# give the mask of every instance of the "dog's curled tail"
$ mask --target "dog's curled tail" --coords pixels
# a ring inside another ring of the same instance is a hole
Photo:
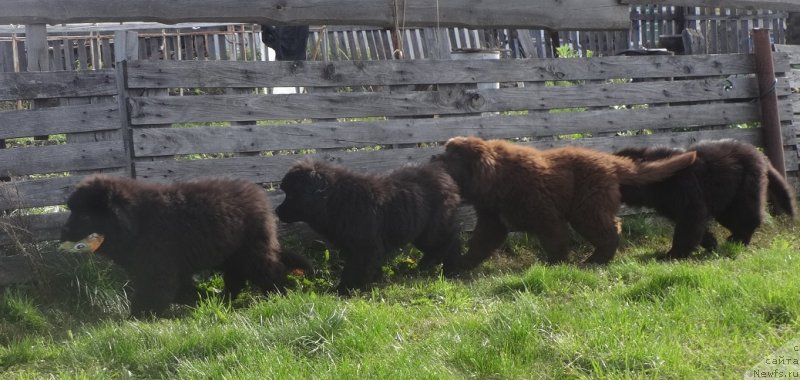
[[[768,171],[767,170],[768,182],[768,193],[769,199],[773,205],[774,210],[779,213],[787,214],[793,218],[796,217],[796,203],[794,193],[789,185],[781,174],[767,161]]]
[[[676,172],[693,164],[696,159],[696,152],[693,151],[658,160],[633,163],[633,170],[624,170],[620,176],[620,184],[625,185],[644,185],[664,180],[671,176]]]

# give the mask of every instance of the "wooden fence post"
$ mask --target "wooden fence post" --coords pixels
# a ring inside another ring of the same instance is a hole
[[[49,49],[48,47],[46,25],[44,24],[25,25],[25,42],[27,61],[27,72],[50,71]],[[33,108],[42,108],[48,106],[48,99],[37,99],[33,101]],[[35,140],[48,140],[48,135],[33,136]]]
[[[116,31],[114,37],[115,42],[114,46],[115,52],[115,73],[117,88],[117,99],[120,117],[120,132],[122,136],[127,161],[125,169],[126,173],[132,178],[136,178],[134,162],[134,154],[133,139],[128,108],[128,102],[129,96],[127,82],[127,62],[131,59],[138,59],[138,33],[130,31]]]
[[[756,64],[756,75],[758,80],[759,96],[759,101],[761,112],[761,124],[764,136],[764,143],[766,154],[773,166],[786,178],[783,150],[782,133],[778,107],[778,102],[776,89],[777,85],[777,79],[774,72],[772,52],[768,29],[753,29],[754,48]]]

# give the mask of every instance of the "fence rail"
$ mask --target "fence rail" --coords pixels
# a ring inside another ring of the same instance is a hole
[[[583,56],[611,56],[630,49],[658,48],[661,35],[680,35],[684,29],[696,30],[706,41],[707,53],[751,53],[752,47],[749,31],[753,28],[771,29],[774,43],[785,44],[787,11],[702,7],[687,7],[660,5],[634,5],[629,8],[630,27],[625,30],[561,30],[554,32],[538,29],[516,29],[501,27],[497,29],[479,29],[459,27],[403,27],[397,39],[393,39],[389,30],[383,27],[343,26],[313,27],[308,46],[310,60],[396,60],[395,51],[402,50],[404,59],[428,59],[449,54],[451,49],[499,49],[511,58],[554,58],[554,44],[569,45]],[[261,43],[260,26],[252,24],[198,24],[202,29],[196,30],[189,26],[139,31],[138,58],[142,60],[267,60],[267,51]],[[104,30],[93,30],[86,32],[79,28],[53,27],[47,39],[50,70],[79,70],[111,68],[115,59],[113,34],[120,26],[109,26]],[[0,30],[0,72],[24,72],[27,64],[24,29],[4,28]],[[131,28],[143,28],[135,23]]]

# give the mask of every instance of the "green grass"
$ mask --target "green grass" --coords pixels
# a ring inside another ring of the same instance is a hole
[[[624,238],[618,257],[607,267],[541,266],[537,241],[522,234],[511,237],[501,253],[470,274],[455,280],[412,271],[417,252],[397,259],[388,271],[389,278],[371,291],[345,300],[327,292],[335,285],[336,264],[328,273],[322,244],[311,244],[306,250],[325,270],[323,278],[285,296],[246,295],[231,305],[212,295],[206,297],[194,308],[176,310],[174,317],[156,320],[128,320],[119,306],[125,301],[106,293],[92,302],[87,282],[107,291],[120,286],[100,261],[88,259],[81,264],[100,266],[76,272],[84,284],[79,308],[71,296],[46,296],[35,286],[5,291],[0,307],[0,377],[7,378],[311,378],[426,379],[499,378],[737,378],[799,332],[800,234],[784,221],[770,220],[759,230],[749,248],[725,243],[717,252],[700,254],[685,262],[655,262],[653,253],[667,251],[672,227],[650,217],[629,217],[624,220]],[[579,256],[588,254],[591,248],[577,242],[573,250]]]

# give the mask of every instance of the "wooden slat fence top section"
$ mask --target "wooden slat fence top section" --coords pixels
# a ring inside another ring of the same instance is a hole
[[[225,176],[241,178],[256,182],[275,182],[280,180],[294,162],[307,156],[301,155],[280,155],[269,157],[243,157],[201,160],[178,160],[144,161],[135,163],[137,174],[140,178],[161,181],[173,181],[186,180],[202,176]],[[732,138],[753,143],[760,143],[761,129],[725,129],[687,132],[672,134],[659,134],[622,137],[603,137],[572,140],[544,140],[524,144],[543,149],[568,145],[579,145],[609,152],[630,146],[664,145],[685,147],[698,140],[711,139]],[[426,162],[431,156],[442,152],[442,146],[433,148],[412,148],[349,152],[345,151],[327,152],[308,155],[312,157],[344,165],[354,170],[378,173],[397,168],[405,163]]]
[[[487,138],[538,137],[579,133],[615,132],[624,130],[680,128],[699,126],[735,124],[758,121],[760,112],[757,103],[716,104],[663,107],[627,110],[596,110],[580,112],[539,113],[516,116],[477,116],[342,123],[332,122],[262,126],[204,127],[190,128],[147,128],[135,130],[133,138],[137,157],[160,156],[199,153],[248,152],[295,149],[344,148],[443,141],[457,135],[471,135]],[[793,118],[790,104],[785,102],[781,118],[788,121]]]
[[[144,0],[4,0],[0,24],[57,24],[87,22],[112,22],[149,21],[170,24],[190,22],[256,23],[278,25],[365,25],[392,27],[397,23],[406,27],[422,26],[439,27],[456,26],[494,28],[499,27],[542,28],[574,30],[628,29],[628,6],[619,4],[617,0],[506,0],[499,7],[497,2],[474,0],[441,0],[434,2],[427,0],[339,0],[333,1],[311,0],[182,0],[178,1]]]
[[[75,170],[88,170],[123,167],[127,162],[122,141],[102,141],[104,142],[81,143],[23,148],[4,149],[0,150],[0,175],[7,176],[25,175],[30,174],[65,172]]]
[[[78,71],[31,72],[21,73],[0,73],[0,100],[41,99],[67,97],[78,97],[116,95],[117,91],[114,70],[83,70]]]
[[[659,4],[675,6],[706,7],[722,7],[739,8],[752,10],[757,9],[780,10],[787,11],[800,12],[800,3],[796,0],[620,0],[619,3],[635,5],[641,4],[644,5]]]
[[[0,126],[9,126],[0,130],[0,138],[11,138],[77,132],[87,132],[119,129],[120,124],[119,111],[116,103],[108,103],[104,104],[91,104],[75,106],[52,107],[33,110],[25,110],[0,112]]]
[[[131,123],[137,125],[194,122],[237,121],[283,119],[394,116],[438,115],[523,110],[532,110],[592,106],[610,106],[626,104],[650,104],[680,102],[745,99],[758,96],[756,78],[738,77],[727,79],[714,78],[668,82],[663,81],[617,84],[594,84],[558,87],[549,87],[545,92],[540,88],[511,88],[470,91],[461,89],[396,93],[379,92],[242,96],[238,95],[136,97],[132,98]],[[781,80],[778,87],[778,95],[786,95],[790,92],[787,81]]]
[[[326,87],[331,86],[438,84],[572,80],[597,80],[617,78],[655,78],[713,76],[752,73],[755,69],[754,56],[749,54],[728,55],[642,56],[623,56],[594,58],[477,60],[336,61],[328,63],[307,61],[283,62],[174,61],[135,61],[128,64],[129,75],[128,86],[134,88],[218,87],[250,87],[297,86]],[[776,72],[788,71],[788,65],[784,59],[776,61]]]

